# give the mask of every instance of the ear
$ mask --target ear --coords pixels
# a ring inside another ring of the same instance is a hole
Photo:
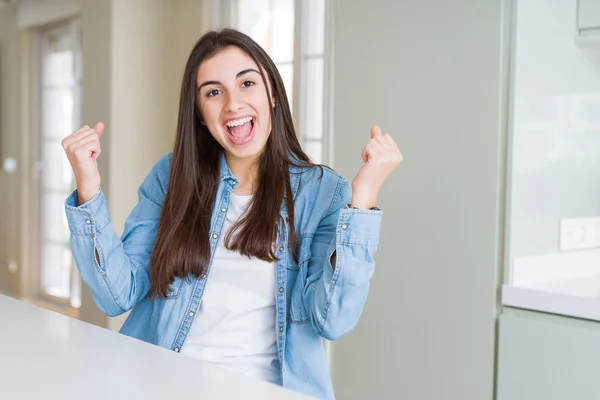
[[[272,99],[272,107],[275,108],[276,104],[276,99],[274,96]]]

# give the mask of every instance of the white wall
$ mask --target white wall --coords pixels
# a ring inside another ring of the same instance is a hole
[[[511,258],[559,252],[559,220],[564,217],[600,216],[600,45],[582,46],[575,45],[577,0],[529,0],[517,2],[515,65],[514,70],[514,128],[512,150],[512,192],[510,202],[511,223],[510,232]]]
[[[111,124],[108,128],[110,136],[110,187],[111,197],[109,207],[117,228],[122,229],[124,221],[138,200],[137,188],[157,160],[172,148],[176,131],[181,81],[186,61],[193,46],[204,31],[203,19],[204,13],[202,1],[189,0],[174,2],[163,0],[130,0],[126,2],[113,0],[111,16],[111,87],[110,106]]]
[[[111,136],[110,145],[107,149],[110,153],[109,176],[110,193],[109,208],[116,227],[121,234],[125,219],[138,201],[137,188],[157,160],[171,148],[175,127],[166,131],[163,120],[166,113],[176,111],[164,101],[164,79],[168,57],[166,53],[166,36],[165,0],[129,0],[127,1],[113,1],[111,15],[111,75],[110,120],[107,127]],[[90,126],[96,121],[89,121]]]
[[[332,367],[337,395],[339,399],[491,400],[493,396],[496,298],[500,259],[503,164],[502,89],[503,12],[506,2],[470,0],[422,0],[351,2],[336,0],[334,4],[335,28],[334,158],[336,169],[351,179],[361,165],[360,152],[369,137],[370,125],[377,123],[394,136],[406,159],[387,184],[378,204],[384,211],[382,235],[368,302],[359,325],[350,335],[334,343]]]

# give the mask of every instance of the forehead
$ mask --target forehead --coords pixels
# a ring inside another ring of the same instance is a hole
[[[213,80],[223,82],[227,80],[235,79],[237,74],[241,71],[248,69],[254,69],[259,70],[257,65],[244,51],[237,47],[231,46],[220,51],[210,58],[203,61],[198,68],[197,76],[197,80],[199,84],[206,81]]]

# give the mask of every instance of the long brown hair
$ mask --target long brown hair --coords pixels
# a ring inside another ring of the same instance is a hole
[[[228,47],[235,46],[245,52],[258,66],[267,91],[271,112],[272,130],[258,163],[258,185],[248,212],[231,230],[236,232],[235,237],[227,236],[226,243],[229,248],[247,256],[270,262],[277,260],[273,243],[277,239],[281,205],[285,201],[289,223],[289,244],[297,258],[297,240],[294,227],[294,208],[290,180],[290,166],[307,167],[314,165],[303,151],[296,135],[284,85],[276,66],[266,52],[248,36],[233,29],[225,29],[219,32],[213,31],[204,34],[194,47],[186,64],[181,91],[177,131],[171,166],[168,188],[162,208],[156,242],[151,255],[151,297],[165,297],[175,277],[199,276],[205,272],[210,262],[210,221],[220,180],[220,159],[223,155],[223,149],[203,124],[196,100],[196,88],[197,71],[201,63]],[[268,90],[270,85],[276,104],[275,108]]]

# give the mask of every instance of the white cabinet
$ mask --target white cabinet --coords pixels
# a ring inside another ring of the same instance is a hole
[[[600,371],[600,323],[592,321],[556,316],[542,313],[505,308],[500,318],[497,381],[497,400],[583,400],[600,399],[600,385],[598,385],[598,371]]]

